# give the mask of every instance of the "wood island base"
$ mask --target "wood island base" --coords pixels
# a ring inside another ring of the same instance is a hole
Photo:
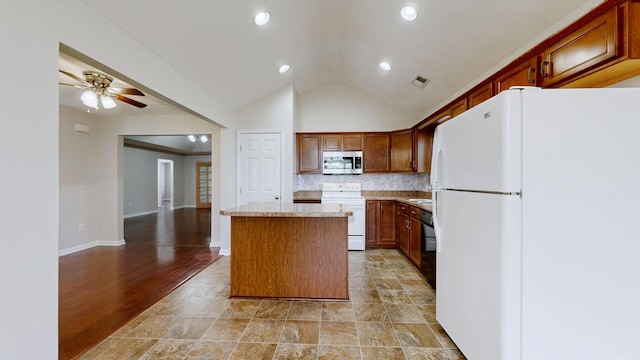
[[[348,300],[348,217],[255,217],[231,216],[231,254],[230,261],[231,297],[298,298]]]

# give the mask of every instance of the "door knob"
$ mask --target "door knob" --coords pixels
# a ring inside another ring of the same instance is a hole
[[[279,200],[280,199],[279,195],[277,195],[273,198],[275,198],[275,200]]]

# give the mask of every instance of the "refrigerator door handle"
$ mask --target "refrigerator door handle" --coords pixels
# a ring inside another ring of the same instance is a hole
[[[441,136],[439,131],[439,127],[436,127],[434,134],[434,138],[433,143],[431,164],[430,185],[433,190],[439,188],[439,171],[438,171],[442,149],[442,141]]]
[[[433,211],[432,216],[433,225],[436,241],[436,252],[439,253],[441,252],[441,247],[442,239],[440,233],[440,228],[438,220],[438,203],[439,205],[438,198],[438,191],[434,191],[432,194],[433,201],[433,205],[432,207]]]

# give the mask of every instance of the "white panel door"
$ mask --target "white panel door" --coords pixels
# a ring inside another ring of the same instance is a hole
[[[281,194],[281,133],[240,133],[239,164],[238,163],[239,174],[239,205],[255,202],[265,203],[268,202],[280,202]]]

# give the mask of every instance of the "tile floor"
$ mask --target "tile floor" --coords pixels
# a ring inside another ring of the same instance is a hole
[[[369,250],[349,253],[350,302],[229,299],[229,257],[221,258],[85,354],[80,359],[313,359],[364,359],[403,359],[456,360],[465,359],[435,319],[435,293],[416,269],[396,250]]]

